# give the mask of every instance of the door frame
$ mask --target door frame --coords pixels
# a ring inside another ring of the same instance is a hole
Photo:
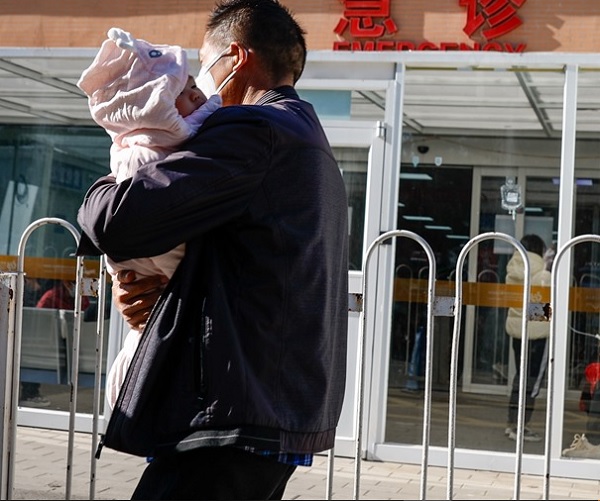
[[[384,184],[384,171],[386,144],[384,128],[381,122],[352,122],[323,121],[324,129],[332,148],[347,148],[368,149],[366,192],[363,240],[363,255],[369,243],[379,235],[381,212],[381,195]],[[359,365],[358,354],[361,313],[349,310],[348,327],[348,344],[346,386],[343,406],[336,433],[335,451],[337,455],[352,457],[355,453],[358,388],[358,370]],[[360,270],[349,271],[349,295],[362,295],[363,273],[362,266]],[[370,387],[370,381],[365,380],[365,389]]]

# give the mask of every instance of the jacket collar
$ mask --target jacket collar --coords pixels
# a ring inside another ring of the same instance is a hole
[[[254,105],[263,105],[270,104],[287,98],[296,99],[300,99],[294,87],[290,86],[282,86],[270,90],[265,93]]]

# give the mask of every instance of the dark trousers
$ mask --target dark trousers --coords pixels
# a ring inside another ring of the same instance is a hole
[[[202,448],[187,452],[154,458],[146,468],[133,494],[132,499],[147,500],[157,499],[205,500],[242,499],[249,500],[262,499],[266,500],[282,499],[286,485],[296,467],[278,462],[274,459],[261,456],[232,447],[217,447],[215,448]]]
[[[20,384],[20,393],[19,400],[25,400],[36,397],[40,396],[40,383],[22,382]]]
[[[547,345],[547,338],[542,338],[529,341],[528,360],[528,374],[526,386],[525,411],[524,419],[525,425],[530,421],[533,413],[535,398],[539,395],[539,390],[542,384],[548,360]],[[521,350],[522,344],[521,339],[516,338],[512,338],[512,343],[516,367],[516,372],[513,381],[508,412],[508,422],[509,426],[516,426],[518,418],[519,394],[520,364]]]

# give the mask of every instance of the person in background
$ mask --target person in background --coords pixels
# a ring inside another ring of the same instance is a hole
[[[44,292],[38,301],[35,307],[42,308],[62,309],[69,310],[73,310],[75,306],[75,282],[70,280],[52,280],[50,283],[50,288]],[[89,300],[86,296],[82,296],[81,303],[82,310],[85,310],[89,305]]]
[[[535,401],[543,381],[548,359],[548,345],[547,340],[550,330],[550,323],[543,321],[528,321],[528,336],[529,342],[528,353],[529,357],[525,404],[525,414],[524,418],[525,426],[523,440],[533,442],[541,441],[541,436],[527,426],[532,417]],[[522,308],[509,308],[505,326],[507,334],[512,338],[512,345],[516,370],[513,380],[508,409],[508,416],[505,434],[510,440],[517,440],[517,429],[519,398],[520,363],[522,346]],[[530,264],[530,286],[551,286],[551,274],[546,268],[546,264],[543,257],[546,250],[546,246],[542,238],[534,234],[528,234],[521,239],[521,243],[527,252]],[[520,254],[517,250],[507,264],[506,284],[523,284],[525,279],[525,265]]]
[[[161,253],[185,241],[185,256],[156,303],[162,279],[152,277],[128,284],[131,273],[119,273],[113,289],[116,303],[133,328],[147,322],[104,435],[104,445],[123,452],[152,457],[133,494],[133,499],[282,499],[286,485],[297,466],[312,464],[313,454],[333,447],[345,389],[348,311],[348,205],[343,178],[313,106],[300,99],[294,87],[307,61],[304,33],[287,8],[276,0],[227,0],[218,4],[210,15],[200,54],[202,69],[197,82],[206,95],[221,94],[223,106],[208,117],[196,136],[167,158],[147,165],[119,184],[111,176],[98,179],[86,194],[77,218],[84,232],[78,254],[96,253],[132,258]]]

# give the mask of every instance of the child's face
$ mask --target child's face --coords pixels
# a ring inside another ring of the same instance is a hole
[[[175,105],[182,117],[186,117],[205,103],[207,100],[206,96],[198,88],[193,77],[189,76],[185,87],[181,94],[176,98]]]

